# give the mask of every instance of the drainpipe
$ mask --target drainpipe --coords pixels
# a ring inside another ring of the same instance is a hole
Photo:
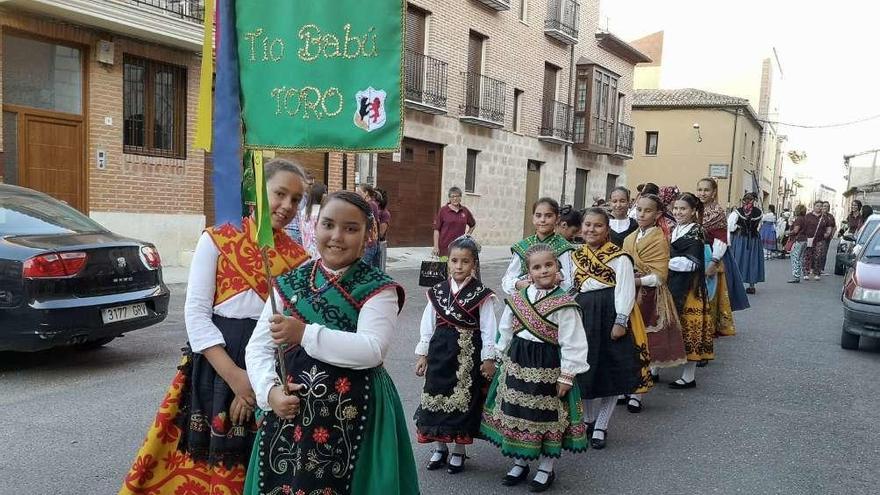
[[[732,199],[731,195],[732,193],[733,174],[734,170],[734,164],[736,149],[736,140],[738,128],[737,129],[738,121],[738,117],[741,110],[737,107],[735,117],[734,128],[732,141],[731,160],[729,173],[728,180],[728,194],[727,201],[729,207]]]
[[[570,47],[570,67],[568,85],[567,103],[570,108],[570,112],[568,126],[568,130],[572,139],[574,135],[574,120],[573,97],[572,93],[573,89],[574,67],[574,56],[575,52],[574,47],[574,43]],[[566,199],[566,195],[567,175],[569,151],[570,145],[566,144],[564,147],[563,172],[562,183],[562,190],[560,198],[560,204],[564,206]]]

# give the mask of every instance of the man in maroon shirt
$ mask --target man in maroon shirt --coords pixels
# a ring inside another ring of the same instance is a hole
[[[433,237],[433,253],[437,256],[446,257],[449,253],[448,247],[451,242],[462,235],[471,233],[476,225],[475,219],[469,210],[461,204],[462,192],[458,187],[451,187],[448,194],[448,203],[439,210],[435,218],[433,226],[434,230]]]

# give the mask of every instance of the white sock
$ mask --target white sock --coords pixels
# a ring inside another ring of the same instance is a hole
[[[520,476],[528,465],[525,460],[518,459],[514,459],[514,466],[506,473],[510,476],[516,477]]]
[[[466,450],[465,445],[461,444],[453,444],[452,449],[452,454],[460,454],[462,457],[456,456],[449,456],[449,464],[452,466],[458,467],[462,465],[464,461],[466,454]]]
[[[687,383],[691,382],[695,380],[695,375],[697,362],[693,361],[690,361],[683,365],[681,380]]]
[[[635,400],[639,402],[640,404],[642,397],[643,394],[632,394],[628,396],[629,401],[628,402],[628,403],[633,400]]]
[[[535,481],[543,484],[547,482],[549,478],[549,473],[553,471],[555,459],[547,457],[542,457],[542,460],[540,464],[537,472],[534,478]]]
[[[596,420],[596,412],[593,403],[595,399],[584,399],[583,402],[585,411],[584,416],[585,422],[590,424],[594,424]]]
[[[596,409],[598,409],[598,416],[595,425],[593,437],[594,438],[604,439],[604,433],[596,430],[607,430],[610,420],[615,408],[617,397],[604,397],[593,400],[597,401]]]
[[[449,457],[448,464],[451,466],[455,467],[459,467],[463,465],[464,461],[464,457],[462,456],[456,456],[454,455]]]
[[[448,452],[448,448],[446,444],[441,442],[436,442],[436,448],[431,458],[431,462],[435,462],[439,461],[442,457],[444,453]]]

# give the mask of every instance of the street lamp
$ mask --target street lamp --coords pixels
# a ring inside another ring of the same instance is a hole
[[[693,127],[696,132],[697,136],[697,143],[701,143],[703,139],[702,140],[700,129],[700,124],[698,123],[693,123]]]

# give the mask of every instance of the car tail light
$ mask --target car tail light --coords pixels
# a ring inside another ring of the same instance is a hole
[[[24,262],[23,269],[23,276],[26,278],[63,278],[72,277],[78,274],[85,265],[87,260],[87,254],[83,252],[67,252],[65,253],[55,253],[37,256],[29,259]]]
[[[161,259],[158,251],[155,247],[151,246],[141,246],[141,252],[142,260],[147,267],[153,270],[159,269],[161,266]]]

